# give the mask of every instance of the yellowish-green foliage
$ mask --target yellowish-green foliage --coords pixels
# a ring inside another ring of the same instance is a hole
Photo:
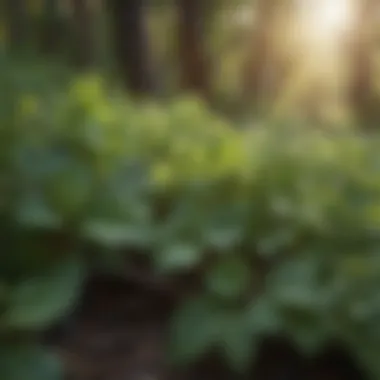
[[[193,361],[216,346],[234,368],[245,369],[264,335],[280,332],[286,334],[304,349],[313,352],[330,340],[337,339],[352,349],[376,380],[379,374],[378,357],[380,339],[373,333],[379,328],[378,307],[379,280],[380,210],[379,140],[377,136],[366,136],[353,129],[323,131],[302,125],[262,125],[241,131],[211,112],[197,98],[185,97],[163,104],[152,102],[136,103],[109,86],[103,79],[94,75],[78,78],[64,85],[26,80],[30,76],[48,79],[46,71],[31,67],[19,74],[24,80],[11,86],[7,79],[15,68],[2,71],[1,83],[10,89],[2,100],[0,113],[1,179],[6,186],[1,187],[0,221],[7,250],[0,260],[0,284],[6,296],[0,294],[1,314],[0,366],[7,369],[5,380],[29,362],[20,358],[38,357],[38,378],[55,379],[51,358],[28,345],[12,342],[10,351],[8,344],[14,332],[35,331],[64,315],[77,296],[84,277],[83,266],[87,244],[104,255],[104,260],[109,263],[130,248],[144,248],[155,270],[166,275],[195,270],[207,257],[210,265],[198,273],[204,286],[192,300],[186,300],[174,317],[169,350],[174,358],[182,363]],[[59,233],[67,244],[51,244],[51,234]]]

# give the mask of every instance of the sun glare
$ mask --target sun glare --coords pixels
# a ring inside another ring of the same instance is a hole
[[[320,0],[316,3],[315,8],[316,14],[320,20],[321,24],[321,28],[326,28],[330,30],[339,30],[344,29],[350,24],[352,17],[352,7],[350,6],[351,0]]]
[[[356,12],[355,11],[354,0],[301,0],[300,2],[303,21],[306,28],[306,33],[315,40],[318,40],[325,43],[338,38],[348,30],[352,26]]]

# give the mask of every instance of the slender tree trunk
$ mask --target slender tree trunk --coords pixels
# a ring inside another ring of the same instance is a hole
[[[95,9],[94,0],[71,0],[72,8],[73,33],[74,63],[80,68],[85,69],[93,67],[96,61],[96,41],[94,20],[95,22],[94,13]]]
[[[353,33],[353,47],[351,48],[352,54],[352,78],[350,95],[351,106],[358,121],[365,122],[370,122],[378,108],[378,105],[374,98],[374,93],[372,73],[371,55],[373,51],[373,47],[372,34],[374,30],[374,16],[376,17],[379,7],[377,0],[362,0],[360,7],[358,19],[356,27]]]
[[[150,61],[147,36],[147,32],[144,22],[144,0],[108,0],[108,8],[111,18],[111,32],[114,45],[114,50],[116,59],[122,78],[127,89],[135,95],[143,95],[150,94],[153,88],[152,74],[150,68]]]
[[[180,66],[180,80],[182,89],[196,93],[206,97],[210,95],[210,63],[208,59],[205,43],[206,21],[208,20],[207,3],[205,0],[177,0],[179,28],[179,38],[178,43]]]
[[[243,68],[243,87],[244,97],[251,99],[258,107],[269,101],[272,101],[276,91],[280,85],[280,76],[281,63],[274,45],[273,34],[276,27],[276,21],[278,17],[278,5],[275,1],[269,0],[259,0],[256,5],[256,26],[255,24],[252,46],[252,52],[248,54],[248,58]]]
[[[65,38],[65,33],[67,30],[65,27],[64,17],[62,14],[60,7],[60,0],[45,0],[42,18],[41,37],[40,39],[42,52],[49,55],[54,54],[54,55],[62,52]]]
[[[9,49],[13,52],[19,52],[25,49],[28,43],[30,36],[30,21],[28,15],[27,8],[27,4],[26,0],[4,0],[4,4],[5,8],[7,24],[8,36],[8,43]]]

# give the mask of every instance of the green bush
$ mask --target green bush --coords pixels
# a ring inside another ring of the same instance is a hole
[[[125,252],[125,248],[143,248],[158,272],[169,275],[197,271],[202,277],[202,289],[190,299],[185,300],[173,319],[169,350],[175,362],[188,363],[215,349],[222,353],[236,370],[244,370],[264,337],[270,334],[285,334],[311,355],[328,341],[337,340],[348,346],[376,379],[380,376],[377,357],[380,353],[379,290],[380,207],[379,140],[362,136],[352,130],[328,133],[313,129],[281,126],[258,126],[246,131],[235,130],[193,98],[185,98],[163,105],[148,102],[136,104],[105,85],[100,78],[89,76],[64,85],[42,87],[24,83],[8,92],[2,104],[0,129],[1,199],[0,207],[4,255],[0,258],[0,341],[7,353],[0,354],[0,366],[6,368],[4,380],[27,378],[17,371],[26,370],[30,379],[57,377],[57,367],[46,353],[31,346],[39,332],[68,311],[75,301],[86,275],[84,246],[89,242],[106,252]]]

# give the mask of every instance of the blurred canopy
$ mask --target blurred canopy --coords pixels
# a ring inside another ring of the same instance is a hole
[[[0,30],[2,47],[14,54],[30,54],[47,56],[81,70],[104,70],[121,83],[132,93],[139,96],[171,96],[179,91],[194,92],[222,110],[236,114],[262,111],[275,117],[295,117],[315,121],[341,122],[358,121],[371,128],[379,118],[379,38],[379,0],[209,0],[2,0],[3,9]]]

